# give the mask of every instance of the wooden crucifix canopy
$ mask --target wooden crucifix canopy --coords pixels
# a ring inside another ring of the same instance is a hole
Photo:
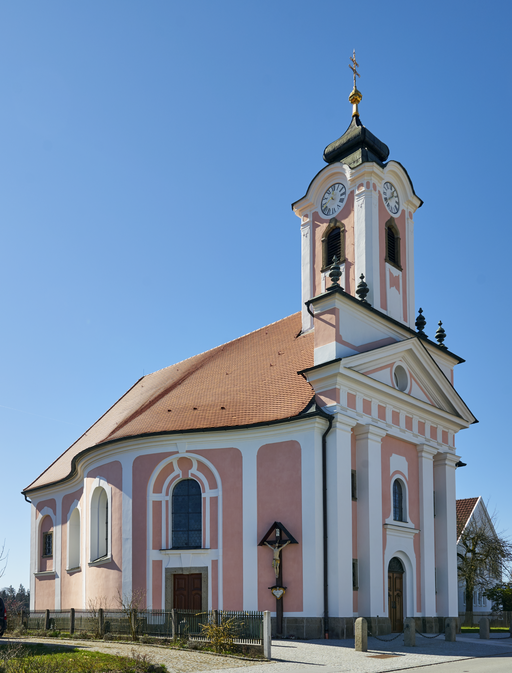
[[[266,543],[273,545],[277,543],[281,543],[282,544],[288,542],[291,544],[298,544],[297,540],[295,539],[283,525],[282,523],[275,521],[260,542],[258,546],[262,546]],[[273,539],[270,539],[272,535],[273,535]],[[275,532],[279,530],[279,533]]]

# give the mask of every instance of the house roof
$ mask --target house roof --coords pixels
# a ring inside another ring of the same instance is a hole
[[[297,372],[313,365],[314,333],[301,335],[301,314],[297,313],[284,319],[208,351],[143,377],[43,473],[26,488],[25,492],[63,480],[73,472],[73,460],[79,453],[103,443],[136,436],[185,431],[228,428],[278,421],[298,416],[313,398],[313,387]]]
[[[480,497],[473,497],[475,498],[460,499],[456,501],[457,532],[457,540],[459,539],[473,512]]]

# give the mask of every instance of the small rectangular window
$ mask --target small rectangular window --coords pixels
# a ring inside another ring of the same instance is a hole
[[[351,492],[352,500],[356,501],[357,499],[357,481],[356,470],[352,470],[351,473]]]
[[[43,556],[52,556],[53,552],[53,532],[48,532],[43,534]]]
[[[358,559],[354,559],[352,560],[353,582],[353,590],[358,590],[359,586],[358,562]]]

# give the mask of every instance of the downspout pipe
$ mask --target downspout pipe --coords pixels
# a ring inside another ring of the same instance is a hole
[[[329,639],[329,614],[328,591],[328,549],[327,506],[327,436],[332,428],[334,416],[323,411],[323,415],[328,422],[328,426],[322,436],[322,498],[323,520],[323,573],[324,613],[324,635],[325,639]]]

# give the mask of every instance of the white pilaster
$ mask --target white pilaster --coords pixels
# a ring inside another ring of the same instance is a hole
[[[242,534],[243,538],[243,610],[254,610],[258,603],[258,586],[255,580],[258,576],[258,548],[255,542],[258,533],[257,522],[257,453],[262,441],[258,441],[245,448],[243,455],[243,528]]]
[[[435,540],[435,559],[437,575],[437,615],[445,617],[458,617],[457,588],[456,525],[456,500],[455,477],[455,465],[459,457],[450,453],[438,453],[434,458],[434,485],[436,496]]]
[[[434,492],[433,469],[433,459],[438,450],[421,443],[417,448],[419,463],[419,487],[420,525],[421,575],[421,611],[423,616],[431,617],[436,615],[435,574],[435,543],[434,520],[434,507],[433,498]]]
[[[357,500],[359,580],[358,611],[360,616],[372,617],[384,614],[385,609],[384,602],[383,539],[381,452],[381,441],[386,432],[375,425],[356,426],[355,432],[356,437]]]
[[[313,328],[313,320],[304,303],[313,297],[313,258],[312,223],[309,215],[302,216],[301,232],[302,254],[302,331],[304,332]]]
[[[357,424],[354,419],[337,412],[332,430],[327,437],[327,513],[328,535],[328,568],[329,614],[334,617],[353,617],[352,555],[352,505],[351,482],[351,446],[352,428]]]
[[[132,528],[132,486],[133,454],[123,455],[122,466],[122,592],[123,596],[132,596],[132,557],[133,553]]]
[[[37,565],[38,555],[38,538],[37,534],[38,524],[36,520],[36,515],[37,513],[36,506],[33,502],[31,505],[31,512],[30,516],[31,522],[31,534],[30,557],[30,609],[32,612],[35,608],[35,588],[36,584],[35,579],[35,574],[38,569]]]
[[[377,193],[373,191],[371,180],[370,189],[365,188],[355,195],[354,228],[355,250],[355,281],[356,287],[362,272],[365,276],[365,280],[369,287],[368,302],[380,309],[380,288],[378,230],[378,206]]]

